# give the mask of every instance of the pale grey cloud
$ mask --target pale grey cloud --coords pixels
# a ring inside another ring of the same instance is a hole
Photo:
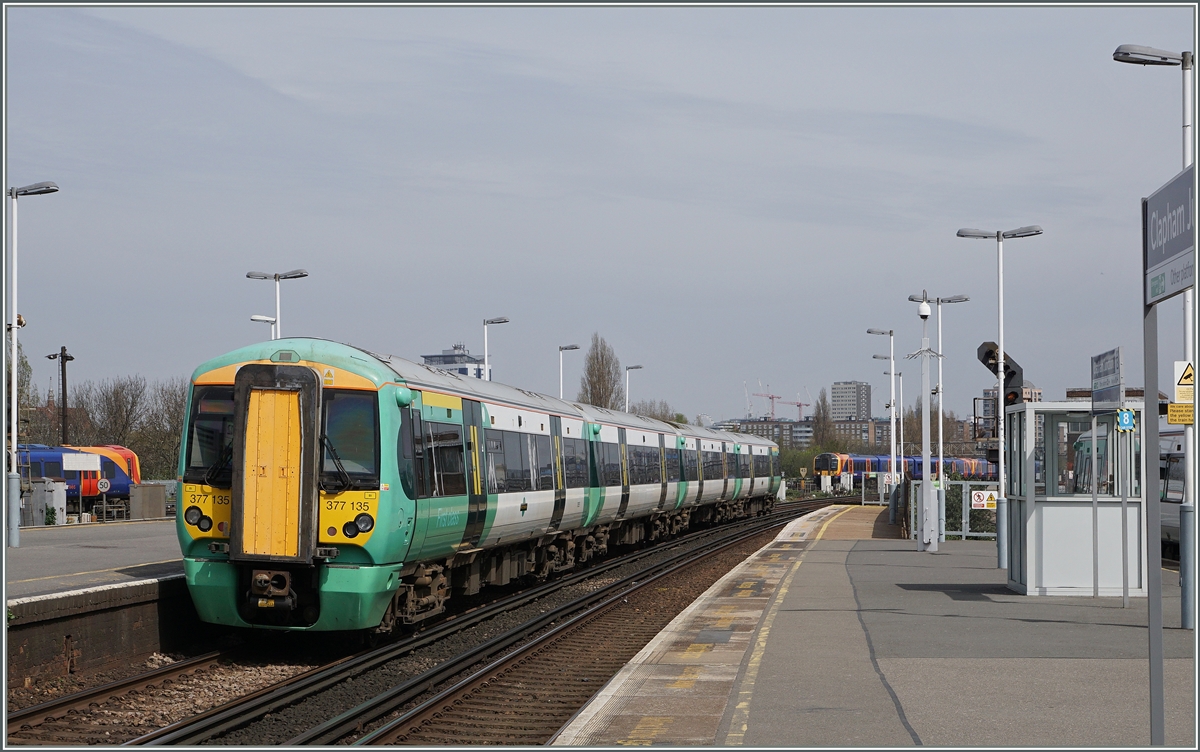
[[[136,372],[155,378],[186,373],[204,359],[260,338],[266,329],[248,319],[273,307],[271,286],[243,279],[246,270],[307,267],[313,276],[284,286],[284,332],[328,337],[415,359],[461,340],[478,353],[484,316],[510,316],[491,338],[497,378],[534,390],[557,390],[557,345],[601,331],[626,361],[643,363],[633,394],[669,400],[690,414],[733,415],[745,410],[741,382],[791,396],[848,378],[886,387],[865,327],[895,327],[898,351],[916,349],[919,327],[908,293],[971,294],[973,302],[946,311],[949,406],[963,413],[988,381],[973,349],[995,333],[995,245],[954,238],[956,228],[1043,224],[1048,234],[1006,246],[1006,339],[1030,377],[1052,396],[1086,380],[1087,356],[1121,343],[1131,363],[1140,357],[1138,201],[1179,170],[1179,72],[1117,65],[1110,54],[1122,42],[1193,48],[1192,8],[1092,8],[527,8],[7,7],[7,172],[11,185],[53,178],[62,192],[22,202],[22,311],[31,323],[22,333],[43,389],[54,376],[40,355],[69,345],[78,379]],[[1164,313],[1163,359],[1180,350],[1178,313]],[[568,385],[578,379],[578,364],[567,360]]]

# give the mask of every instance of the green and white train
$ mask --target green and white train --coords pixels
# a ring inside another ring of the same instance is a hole
[[[251,345],[206,362],[194,371],[180,456],[177,528],[189,590],[202,621],[225,625],[301,630],[391,630],[396,624],[412,624],[444,611],[447,599],[524,577],[543,578],[604,555],[609,546],[661,540],[696,524],[709,524],[770,511],[781,481],[778,448],[763,438],[665,422],[557,399],[324,340],[296,337]]]

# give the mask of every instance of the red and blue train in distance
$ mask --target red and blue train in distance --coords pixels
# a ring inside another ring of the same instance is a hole
[[[41,477],[65,481],[67,485],[67,499],[97,500],[103,497],[129,499],[132,485],[141,484],[141,472],[138,456],[131,450],[120,445],[54,447],[42,444],[19,444],[18,449],[18,463],[23,483]],[[64,470],[63,454],[91,454],[100,456],[100,471]],[[105,492],[99,491],[99,482],[102,478],[109,480],[109,489]]]
[[[866,455],[839,453],[821,453],[814,458],[813,473],[816,477],[825,476],[837,477],[852,474],[854,485],[861,484],[865,473],[889,473],[890,455]],[[959,477],[965,480],[995,481],[997,477],[997,464],[981,458],[965,458],[945,457],[943,470],[945,477]],[[922,460],[920,456],[898,456],[896,460],[899,471],[909,480],[921,480],[923,476],[922,469]],[[934,476],[939,477],[936,457],[931,457],[931,463]]]

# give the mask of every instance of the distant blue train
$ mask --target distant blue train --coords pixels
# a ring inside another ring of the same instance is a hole
[[[889,471],[890,455],[865,455],[838,453],[821,453],[814,458],[813,474],[818,477],[823,476],[837,477],[851,474],[854,485],[861,485],[865,473],[883,473]],[[963,458],[945,457],[943,470],[946,476],[954,475],[969,480],[995,481],[997,477],[997,465],[980,458]],[[910,480],[922,480],[922,461],[920,456],[897,457],[897,470]],[[937,457],[931,459],[937,477]]]
[[[43,477],[62,480],[67,483],[67,499],[97,500],[103,495],[112,498],[129,499],[132,485],[141,483],[140,463],[137,454],[124,446],[112,445],[81,447],[53,447],[41,444],[20,444],[18,448],[18,463],[23,481]],[[97,471],[64,470],[64,454],[86,454],[99,455],[101,468]],[[108,479],[109,489],[103,493],[99,489],[99,480]]]

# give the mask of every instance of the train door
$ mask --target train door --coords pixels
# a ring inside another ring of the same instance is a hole
[[[658,508],[660,510],[664,508],[667,496],[668,486],[668,478],[665,445],[665,434],[658,434],[659,442],[659,457],[661,488],[660,497]]]
[[[242,367],[235,378],[235,430],[233,446],[230,558],[309,561],[316,539],[315,520],[317,457],[316,415],[321,387],[316,372],[306,367],[251,364]]]
[[[554,505],[549,530],[558,530],[565,512],[566,496],[566,490],[563,466],[561,417],[551,415],[550,420],[553,460],[554,488]]]
[[[730,476],[727,459],[727,452],[729,445],[725,442],[721,442],[720,446],[721,456],[721,463],[723,482],[723,487],[720,499],[725,501],[728,497],[729,487],[729,476]]]
[[[487,485],[485,475],[484,451],[484,430],[481,404],[477,401],[464,399],[462,403],[463,430],[465,435],[465,463],[467,502],[467,517],[462,542],[472,548],[478,545],[487,520]]]
[[[621,476],[621,496],[620,503],[617,514],[618,519],[623,518],[626,512],[630,495],[630,489],[628,465],[626,435],[626,428],[618,428],[618,442],[620,454]]]

